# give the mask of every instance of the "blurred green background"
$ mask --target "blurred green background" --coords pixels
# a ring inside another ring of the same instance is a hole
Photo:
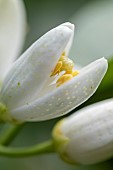
[[[108,98],[113,97],[113,58],[112,60],[113,52],[113,0],[101,0],[97,1],[93,0],[78,0],[80,1],[72,0],[67,1],[65,0],[36,0],[24,0],[25,5],[27,13],[27,35],[25,45],[23,51],[30,46],[33,42],[47,31],[52,28],[64,22],[70,21],[76,25],[74,43],[71,51],[70,56],[77,64],[84,65],[96,59],[101,57],[105,57],[109,58],[109,68],[107,74],[96,93],[89,100],[79,107],[76,110],[91,103],[104,99]],[[111,160],[105,162],[97,165],[87,166],[83,166],[79,167],[66,164],[55,154],[48,155],[36,156],[21,159],[0,157],[0,170],[62,170],[113,170],[113,161]],[[29,146],[48,139],[51,137],[51,131],[54,124],[60,119],[58,119],[48,121],[36,123],[27,123],[23,128],[16,138],[12,143],[13,146]]]

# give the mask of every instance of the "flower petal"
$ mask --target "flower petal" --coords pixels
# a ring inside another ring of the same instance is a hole
[[[100,162],[108,159],[112,157],[113,157],[113,99],[109,99],[104,101],[103,101],[93,104],[78,111],[74,114],[68,117],[62,121],[59,128],[60,134],[66,138],[68,139],[68,143],[66,145],[62,143],[61,145],[59,144],[60,148],[62,152],[61,155],[63,159],[63,154],[67,156],[67,160],[70,160],[70,162],[81,164],[92,164]],[[53,133],[54,136],[57,140],[57,134]]]
[[[12,116],[16,119],[18,119],[24,121],[36,121],[49,119],[57,117],[63,115],[67,113],[85,101],[95,92],[101,81],[107,69],[107,61],[103,58],[94,62],[81,71],[79,75],[75,77],[71,80],[59,87],[55,90],[46,95],[39,99],[31,103],[29,103],[21,107],[10,111]]]
[[[0,3],[0,81],[4,81],[3,80],[11,65],[13,61],[18,55],[19,54],[22,47],[25,36],[26,26],[26,18],[24,6],[22,1],[20,0],[1,0]]]
[[[72,31],[72,34],[70,39],[65,49],[66,56],[70,55],[69,54],[70,49],[72,45],[74,36],[74,31],[75,27],[74,24],[69,25],[71,24],[68,22],[65,23],[61,25],[64,26],[69,26]]]
[[[71,36],[72,32],[72,31],[69,26],[71,25],[71,24],[67,26],[64,26],[61,25],[53,29],[47,33],[43,36],[30,47],[14,64],[12,68],[6,78],[4,82],[3,87],[1,91],[1,98],[2,102],[6,104],[10,110],[11,109],[12,109],[28,103],[35,99],[37,95],[41,90],[46,83],[59,59],[67,44]]]

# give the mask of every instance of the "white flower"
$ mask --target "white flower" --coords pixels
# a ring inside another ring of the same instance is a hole
[[[113,99],[109,99],[89,106],[78,111],[74,114],[62,120],[56,124],[56,125],[53,131],[53,136],[56,147],[56,149],[60,154],[63,159],[68,162],[76,164],[92,164],[107,160],[108,159],[112,157],[113,157]]]
[[[7,116],[4,112],[5,118],[8,116],[8,118],[14,120],[14,119],[22,121],[37,121],[49,119],[57,117],[63,115],[67,113],[82,103],[90,97],[96,90],[106,72],[107,68],[107,61],[103,58],[98,60],[94,62],[82,69],[78,72],[72,70],[73,66],[73,62],[66,57],[70,48],[73,37],[74,31],[74,25],[70,23],[65,23],[51,30],[44,35],[31,46],[14,64],[5,79],[1,91],[0,98],[0,102],[4,104],[7,108]],[[63,70],[67,74],[62,76],[61,75]],[[56,78],[59,80],[55,83]],[[61,77],[58,76],[59,72]],[[70,79],[67,83],[66,81]],[[79,74],[76,76],[74,75]]]
[[[6,74],[10,68],[12,64],[12,63],[18,56],[22,47],[25,36],[26,28],[26,17],[25,13],[24,6],[21,0],[0,0],[0,82],[2,82]]]

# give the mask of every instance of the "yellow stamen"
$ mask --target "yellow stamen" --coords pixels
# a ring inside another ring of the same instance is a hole
[[[72,73],[73,77],[79,74],[79,71],[73,71]]]
[[[51,75],[52,76],[53,76],[60,73],[62,65],[62,62],[60,61],[59,60],[54,70]]]
[[[65,55],[65,51],[64,54],[63,52],[59,60],[59,61],[63,61],[66,57],[67,58]]]
[[[60,73],[61,71],[65,71],[65,73],[58,79],[56,83],[57,85],[58,88],[59,86],[73,78],[75,76],[79,74],[79,72],[77,71],[73,71],[74,65],[73,61],[67,57],[65,56],[65,52],[63,52],[54,70],[51,75],[51,76],[55,76],[55,75]]]
[[[64,52],[63,51],[62,56],[66,56],[66,53]]]
[[[73,61],[68,58],[65,57],[63,61],[62,60],[62,64],[61,71],[66,71],[66,73],[72,72],[73,68],[74,68],[74,64]]]
[[[56,83],[57,83],[57,87],[59,87],[59,86],[73,78],[74,77],[70,74],[65,74],[63,75],[58,79]]]

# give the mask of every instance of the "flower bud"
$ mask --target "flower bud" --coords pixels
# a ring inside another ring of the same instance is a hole
[[[93,164],[98,163],[102,161],[104,161],[112,157],[113,155],[113,99],[110,99],[94,104],[82,109],[74,114],[68,117],[57,123],[53,130],[53,137],[55,146],[57,151],[60,155],[62,159],[70,163],[79,164]]]

